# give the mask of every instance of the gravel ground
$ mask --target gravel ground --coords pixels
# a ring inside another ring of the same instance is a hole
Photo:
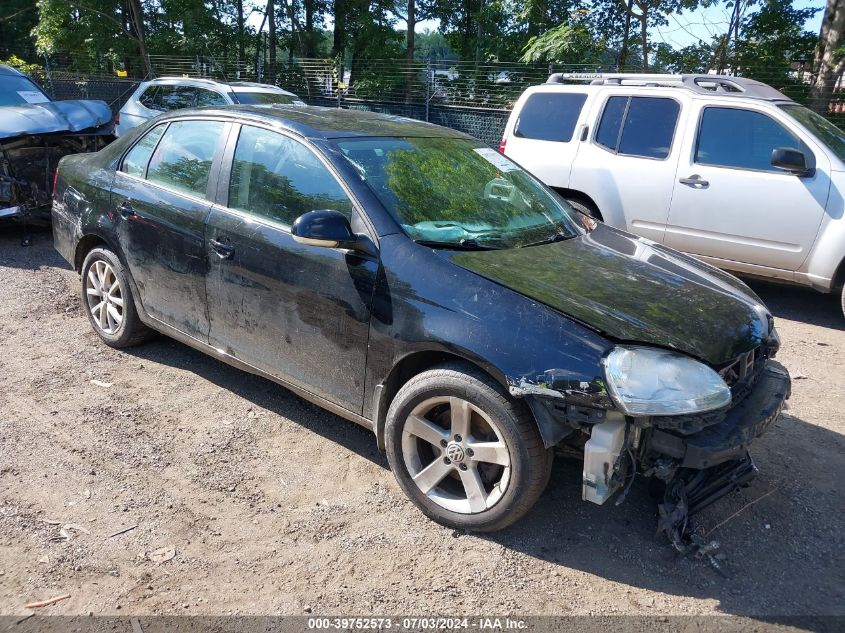
[[[44,610],[52,614],[457,614],[740,614],[763,618],[781,615],[845,614],[843,543],[845,508],[842,489],[845,418],[845,324],[835,300],[806,291],[754,285],[776,315],[783,342],[780,358],[795,377],[790,409],[753,448],[760,474],[750,488],[720,501],[699,519],[722,544],[724,578],[699,559],[679,557],[655,534],[655,507],[643,484],[635,485],[624,505],[599,507],[580,501],[580,463],[558,458],[549,487],[530,516],[503,532],[486,536],[459,534],[428,521],[403,497],[368,431],[313,406],[272,383],[241,372],[164,337],[124,352],[101,345],[79,308],[77,275],[54,253],[49,233],[37,233],[32,248],[20,248],[18,232],[3,230],[0,241],[0,614],[26,614],[23,604],[68,593],[71,597]]]

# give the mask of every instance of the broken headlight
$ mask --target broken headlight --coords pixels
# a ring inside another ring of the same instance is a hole
[[[719,374],[706,365],[686,356],[657,348],[626,346],[616,346],[603,361],[608,390],[614,402],[625,413],[632,416],[661,415],[681,415],[718,409],[730,403],[731,391]]]

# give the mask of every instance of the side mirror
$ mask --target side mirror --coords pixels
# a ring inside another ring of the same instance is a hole
[[[346,216],[335,210],[317,210],[304,213],[296,219],[291,228],[291,234],[296,242],[318,247],[351,249],[371,255],[375,255],[375,248],[367,237],[354,234],[349,221]]]
[[[771,164],[776,167],[793,174],[798,175],[803,175],[807,173],[808,169],[804,153],[799,150],[791,148],[780,147],[773,149],[771,159]]]

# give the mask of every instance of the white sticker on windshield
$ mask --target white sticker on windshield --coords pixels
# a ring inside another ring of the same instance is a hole
[[[37,91],[17,91],[17,94],[22,98],[28,103],[38,103],[49,102],[49,98],[41,92]]]
[[[515,171],[519,169],[518,167],[503,156],[491,148],[475,148],[474,151],[484,158],[500,171],[503,172]]]

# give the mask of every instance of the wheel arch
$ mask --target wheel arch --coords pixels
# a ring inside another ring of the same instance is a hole
[[[379,450],[385,451],[385,439],[384,435],[387,413],[391,403],[402,386],[415,376],[425,371],[446,363],[455,362],[465,363],[470,365],[489,376],[507,392],[508,383],[504,374],[496,368],[468,354],[462,354],[452,351],[432,349],[411,352],[400,359],[393,367],[385,379],[375,387],[373,398],[373,426]]]
[[[572,189],[557,187],[552,187],[553,190],[565,199],[574,199],[580,202],[589,208],[594,212],[597,219],[604,221],[604,219],[601,210],[592,198],[587,193]]]

